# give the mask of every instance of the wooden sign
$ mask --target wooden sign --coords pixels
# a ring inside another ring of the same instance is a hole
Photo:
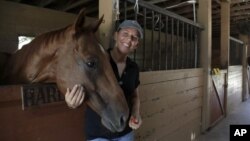
[[[63,95],[61,95],[57,88],[56,84],[33,84],[31,85],[23,85],[22,88],[21,92],[22,96],[22,109],[24,110],[29,107],[40,106],[46,104],[57,102],[64,101],[64,99]]]

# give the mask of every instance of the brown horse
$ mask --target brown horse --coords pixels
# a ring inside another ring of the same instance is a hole
[[[84,25],[85,21],[85,13],[83,9],[79,14],[74,24],[73,24],[61,29],[46,33],[36,37],[33,41],[12,55],[7,64],[4,75],[4,81],[9,84],[31,83],[44,82],[52,82],[56,83],[60,91],[65,94],[67,88],[71,88],[76,84],[80,84],[84,86],[87,92],[85,102],[101,116],[103,124],[112,131],[122,131],[125,127],[126,121],[128,117],[129,110],[123,92],[118,84],[110,64],[107,53],[97,40],[95,33],[102,21],[103,17],[96,22],[89,25]]]

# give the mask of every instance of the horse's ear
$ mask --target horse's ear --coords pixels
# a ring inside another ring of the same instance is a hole
[[[75,31],[79,31],[83,26],[85,21],[85,10],[87,9],[83,8],[85,9],[81,9],[80,13],[78,15],[76,20],[74,24]]]
[[[93,32],[96,32],[98,29],[100,25],[103,21],[104,15],[102,15],[102,16],[93,26]]]

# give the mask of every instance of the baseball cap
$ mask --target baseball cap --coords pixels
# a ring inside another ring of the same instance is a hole
[[[143,37],[143,29],[142,28],[137,21],[133,20],[124,20],[118,27],[118,32],[120,29],[127,28],[133,28],[137,30],[139,32],[141,40]]]

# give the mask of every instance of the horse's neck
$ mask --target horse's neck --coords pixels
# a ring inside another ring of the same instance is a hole
[[[49,43],[44,46],[41,44],[37,45],[35,44],[31,44],[14,54],[13,55],[10,60],[6,69],[5,73],[7,76],[7,82],[12,83],[18,83],[45,82],[52,82],[56,81],[54,76],[55,70],[56,54],[59,47],[60,46],[51,46],[55,43]],[[14,66],[12,65],[15,64]]]
[[[58,59],[58,52],[61,46],[59,45],[62,43],[58,44],[54,42],[50,43],[49,43],[45,46],[41,46],[41,47],[37,53],[38,54],[40,55],[32,57],[36,58],[34,61],[30,62],[30,65],[32,66],[27,66],[31,71],[33,75],[32,82],[55,82],[55,76],[56,66]],[[31,58],[30,60],[32,60]]]
[[[46,81],[53,82],[55,81],[55,72],[56,62],[58,58],[57,52],[63,47],[66,41],[67,37],[64,37],[69,35],[69,30],[70,30],[69,26],[61,29],[49,32],[41,35],[35,38],[31,43],[27,45],[22,49],[16,52],[11,58],[8,62],[8,64],[5,70],[5,72],[4,76],[7,83],[17,83],[38,82],[42,82]]]

